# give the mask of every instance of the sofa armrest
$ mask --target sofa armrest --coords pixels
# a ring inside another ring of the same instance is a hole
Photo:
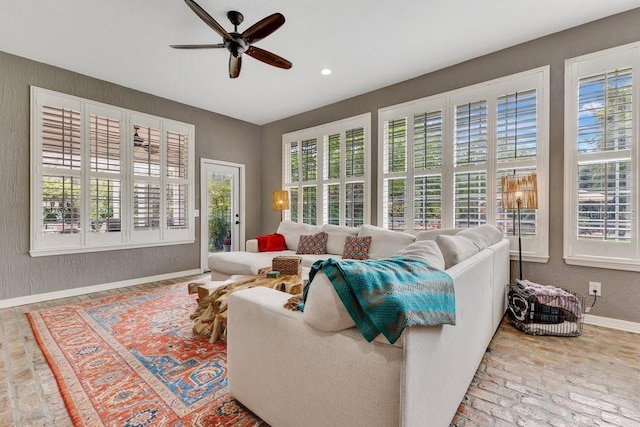
[[[250,239],[246,241],[245,252],[257,253],[259,252],[258,245],[258,240],[256,239]]]
[[[256,287],[232,293],[229,299],[227,325],[228,389],[231,395],[270,425],[281,427],[298,427],[301,423],[296,413],[304,414],[304,427],[348,426],[386,427],[399,424],[400,378],[402,363],[402,348],[386,344],[366,342],[355,327],[335,333],[319,331],[303,321],[302,312],[286,310],[283,305],[292,296],[266,287]],[[345,396],[349,396],[349,403],[345,404]],[[312,385],[308,391],[304,384]]]

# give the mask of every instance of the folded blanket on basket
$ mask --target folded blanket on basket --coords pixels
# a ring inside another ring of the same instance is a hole
[[[432,267],[423,261],[412,258],[397,256],[385,259],[358,261],[337,261],[332,258],[314,263],[309,274],[309,284],[318,271],[322,270],[333,285],[338,295],[364,337],[370,342],[381,332],[391,344],[396,342],[405,327],[418,325],[455,324],[455,296],[452,278],[445,272]],[[306,288],[302,298],[304,302],[306,294]]]
[[[550,307],[555,307],[566,310],[575,315],[575,319],[581,319],[582,315],[582,305],[580,299],[575,295],[563,289],[548,285],[543,285],[532,282],[528,280],[517,280],[518,285],[528,294],[535,295],[537,302]]]

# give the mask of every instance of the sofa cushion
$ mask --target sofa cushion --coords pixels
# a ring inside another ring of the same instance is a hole
[[[423,240],[414,242],[401,249],[395,254],[423,260],[431,266],[440,270],[445,270],[445,261],[442,253],[437,243],[433,240]]]
[[[426,230],[420,231],[415,234],[416,238],[416,241],[429,240],[435,240],[436,237],[443,234],[448,235],[454,235],[464,229],[458,228],[447,228],[443,229]]]
[[[273,257],[280,255],[295,255],[295,252],[286,250],[288,251],[247,253],[248,252],[220,252],[209,255],[208,260],[208,265],[211,270],[222,274],[231,275],[253,275],[257,274],[259,269],[271,266]]]
[[[322,230],[328,234],[327,247],[326,253],[341,255],[343,251],[346,237],[351,236],[356,236],[361,228],[359,227],[340,226],[329,224],[322,225]]]
[[[258,244],[258,248],[259,252],[267,252],[276,251],[287,250],[285,238],[282,234],[275,233],[258,236],[256,238]]]
[[[361,237],[355,236],[348,236],[345,240],[343,253],[342,257],[344,259],[365,260],[369,258],[369,251],[372,240],[371,236],[365,236]]]
[[[349,328],[354,327],[355,323],[345,308],[341,300],[337,294],[332,283],[323,271],[318,271],[309,285],[308,291],[303,313],[303,319],[312,326],[323,331],[337,331]]]
[[[317,233],[321,231],[321,227],[317,226],[294,222],[289,220],[283,220],[280,224],[276,233],[284,235],[288,250],[297,250],[298,244],[300,239],[300,235],[304,234],[307,235]]]
[[[494,244],[502,240],[504,236],[503,228],[490,224],[484,224],[479,226],[462,230],[457,233],[458,236],[464,236],[470,240],[481,250]]]
[[[398,251],[404,247],[415,241],[415,236],[404,232],[394,231],[371,225],[363,225],[358,234],[359,237],[371,236],[372,240],[370,247],[369,254],[369,259],[378,259],[393,256]]]
[[[327,233],[321,232],[316,234],[310,235],[300,235],[299,241],[296,253],[299,254],[316,254],[314,255],[326,254],[327,238]]]
[[[445,263],[445,268],[448,269],[454,265],[480,252],[479,248],[469,239],[463,236],[457,235],[452,236],[448,235],[438,235],[435,240],[443,255]]]

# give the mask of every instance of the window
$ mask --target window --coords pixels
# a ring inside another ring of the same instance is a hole
[[[36,256],[194,242],[193,209],[193,126],[173,121],[150,116],[38,88],[32,86],[32,120],[31,255]]]
[[[283,176],[284,188],[290,192],[290,210],[284,214],[289,220],[310,224],[326,224],[358,226],[369,222],[369,179],[369,138],[370,115],[367,114],[321,126],[283,135]]]
[[[638,62],[640,58],[640,44],[636,43],[566,61],[565,150],[565,193],[564,256],[567,263],[625,270],[640,271],[640,245],[638,237],[638,202],[639,144],[637,132],[638,120]]]
[[[501,194],[500,177],[505,174],[538,172],[540,209],[522,212],[523,260],[547,262],[548,258],[548,229],[547,180],[549,66],[477,85],[383,109],[379,111],[380,145],[379,224],[386,228],[411,232],[452,227],[469,227],[490,223],[502,226],[512,241],[512,250],[517,249],[516,229],[513,212],[502,212],[500,205]]]

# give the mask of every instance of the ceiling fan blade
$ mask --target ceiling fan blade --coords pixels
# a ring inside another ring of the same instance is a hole
[[[229,64],[229,74],[230,78],[237,78],[240,74],[241,66],[242,62],[242,58],[243,57],[239,56],[230,55]]]
[[[242,33],[241,37],[246,40],[250,44],[256,42],[266,37],[272,33],[285,23],[285,17],[279,13],[275,13],[257,22]]]
[[[289,69],[293,66],[291,62],[277,55],[265,50],[258,48],[254,46],[250,46],[244,53],[254,58],[267,64],[277,67],[285,69]]]
[[[185,0],[185,3],[210,27],[226,40],[233,39],[230,35],[222,26],[193,0]]]
[[[217,44],[197,44],[175,45],[170,45],[170,47],[177,49],[206,49],[225,48],[225,46],[222,42]]]

